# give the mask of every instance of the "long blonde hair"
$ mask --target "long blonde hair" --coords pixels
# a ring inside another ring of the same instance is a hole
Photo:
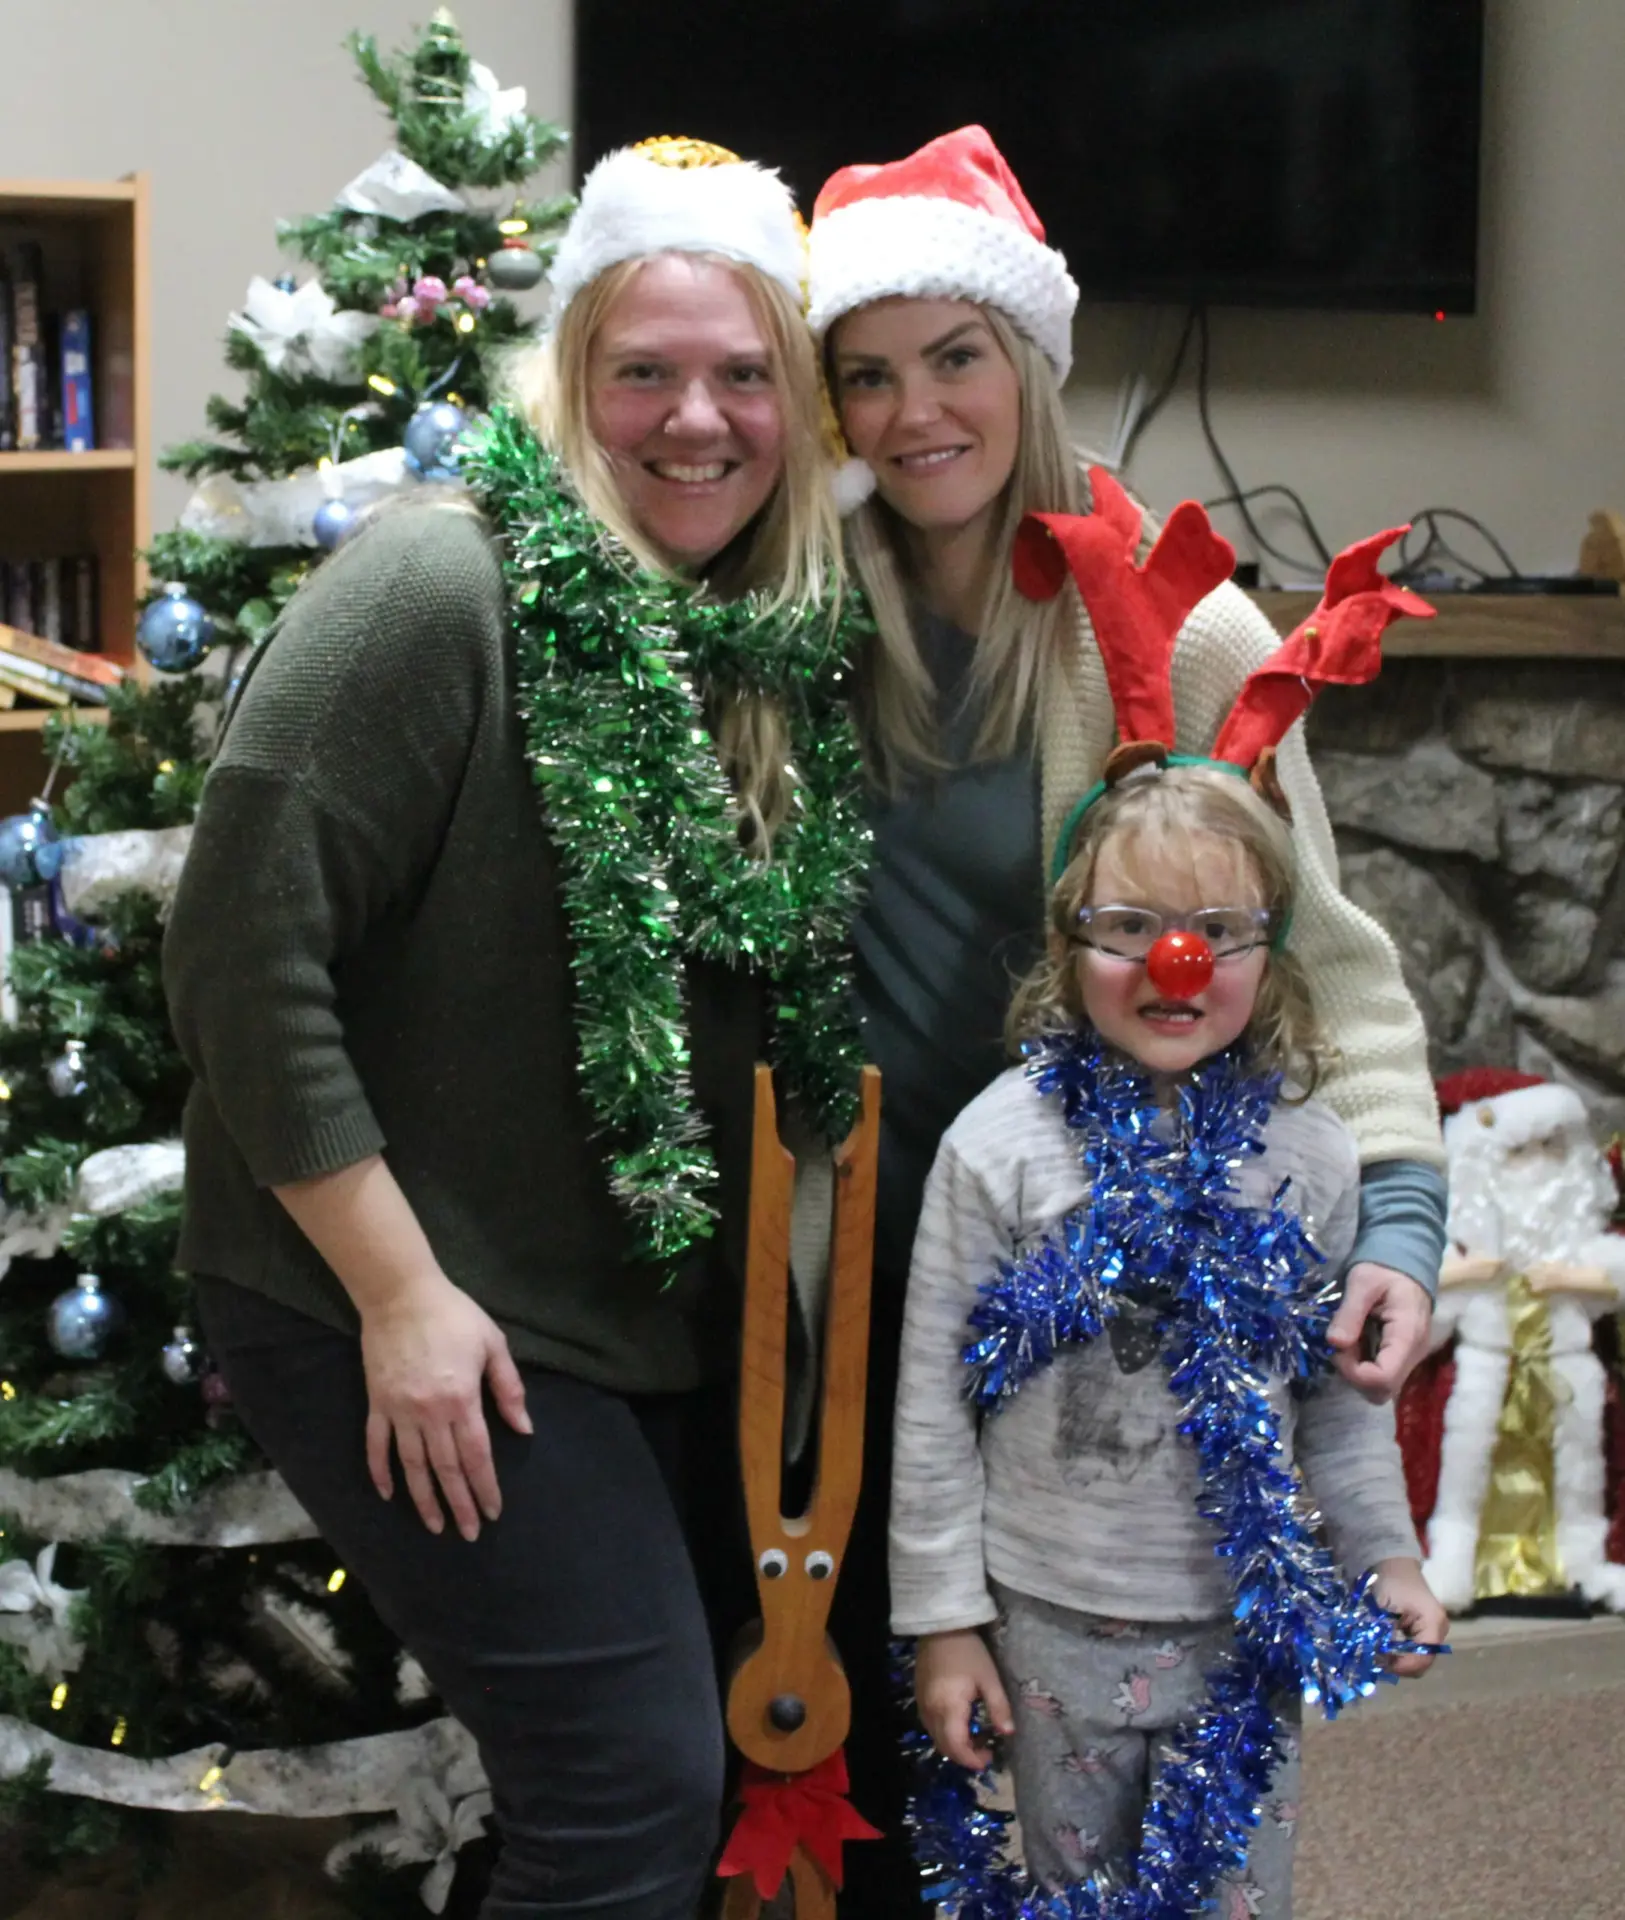
[[[1025,729],[1046,701],[1066,697],[1065,660],[1075,632],[1075,610],[1070,592],[1042,605],[1022,599],[1014,586],[1010,558],[1016,529],[1026,512],[1078,512],[1087,505],[1086,454],[1073,446],[1055,375],[1042,351],[997,309],[978,309],[1017,374],[1021,424],[1014,467],[1002,497],[995,533],[995,562],[966,690],[967,700],[983,716],[973,751],[979,760],[1014,754]],[[915,584],[904,522],[876,495],[847,520],[849,559],[868,596],[879,639],[870,650],[859,679],[866,743],[873,772],[880,784],[893,789],[911,774],[941,768],[935,684],[919,652],[910,616],[910,588]],[[826,343],[826,366],[833,382],[833,344],[839,322]]]
[[[752,265],[709,254],[697,254],[735,275],[762,332],[773,382],[783,404],[785,459],[780,482],[756,519],[701,573],[707,591],[724,600],[758,591],[772,609],[795,603],[817,608],[830,599],[830,583],[840,580],[841,544],[824,449],[822,392],[816,354],[803,318],[787,290]],[[588,364],[592,344],[612,304],[652,256],[646,255],[612,265],[576,295],[542,344],[521,356],[509,370],[508,383],[537,436],[560,460],[588,509],[641,566],[672,577],[673,570],[629,517],[608,456],[590,428]],[[793,802],[788,729],[778,706],[758,696],[721,701],[712,717],[722,762],[733,780],[750,838],[763,854]]]
[[[1075,1030],[1087,1022],[1078,975],[1077,914],[1089,900],[1100,859],[1107,845],[1127,841],[1131,849],[1195,862],[1197,840],[1218,841],[1237,848],[1256,876],[1275,937],[1244,1039],[1250,1063],[1257,1071],[1287,1071],[1306,1092],[1311,1091],[1335,1054],[1318,1023],[1302,966],[1279,936],[1291,919],[1295,893],[1295,865],[1290,826],[1245,780],[1218,767],[1176,767],[1126,778],[1096,801],[1082,817],[1065,869],[1049,896],[1050,933],[1044,956],[1017,986],[1006,1021],[1006,1039],[1013,1051],[1026,1039]]]

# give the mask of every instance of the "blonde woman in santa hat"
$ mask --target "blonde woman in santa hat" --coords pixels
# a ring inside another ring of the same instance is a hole
[[[204,1332],[245,1424],[479,1748],[503,1845],[485,1915],[690,1920],[718,1829],[723,1743],[708,1629],[668,1477],[713,1406],[723,1477],[752,1112],[766,988],[700,952],[688,925],[725,913],[704,870],[737,891],[767,852],[793,846],[822,801],[802,795],[789,825],[773,647],[827,634],[836,531],[820,449],[821,385],[801,311],[805,243],[778,177],[692,142],[613,154],[591,173],[553,269],[553,331],[522,379],[551,458],[513,416],[471,466],[482,515],[451,499],[386,512],[317,571],[256,658],[211,772],[165,947],[175,1032],[194,1071],[182,1264],[197,1276]],[[635,763],[615,721],[653,683],[639,726],[673,712],[711,851],[663,880],[665,832],[620,773]],[[702,587],[711,644],[743,663],[726,696],[670,679],[663,652]],[[653,1119],[610,1109],[595,1058],[617,1076],[634,1046],[660,1093]],[[653,882],[592,891],[612,841]],[[632,992],[674,1044],[670,1068],[625,1008]],[[538,720],[576,696],[596,702],[587,731]],[[642,1171],[663,1149],[669,1124],[683,1148],[676,1171]],[[548,536],[521,561],[527,514]],[[503,564],[536,584],[510,600]]]
[[[1045,855],[1114,743],[1113,706],[1085,610],[1071,589],[1044,605],[1022,599],[1011,576],[1013,536],[1025,513],[1087,511],[1089,486],[1061,404],[1078,289],[990,136],[969,126],[891,164],[843,168],[819,194],[811,230],[810,316],[852,461],[843,474],[849,559],[868,594],[880,630],[860,673],[866,744],[875,780],[873,869],[856,945],[866,1046],[885,1083],[867,1498],[836,1602],[845,1616],[844,1653],[866,1667],[868,1696],[883,1688],[885,1484],[898,1321],[921,1192],[942,1131],[1003,1066],[1002,1025],[1012,980],[1028,970],[1042,933]],[[1446,1188],[1421,1022],[1386,934],[1339,893],[1332,835],[1299,728],[1283,743],[1278,770],[1296,822],[1299,904],[1291,939],[1335,1055],[1319,1091],[1357,1136],[1364,1168],[1362,1227],[1334,1335],[1346,1376],[1374,1397],[1391,1397],[1424,1350],[1443,1237]],[[1173,671],[1180,751],[1205,753],[1247,674],[1277,647],[1278,635],[1237,589],[1226,584],[1200,603],[1181,632]],[[886,1729],[854,1732],[854,1797],[869,1815],[893,1826],[901,1792],[885,1759]],[[906,1896],[912,1878],[898,1851],[889,1885],[857,1893],[858,1912]],[[854,1875],[878,1874],[871,1849],[853,1849]],[[1367,1358],[1367,1316],[1381,1351]]]

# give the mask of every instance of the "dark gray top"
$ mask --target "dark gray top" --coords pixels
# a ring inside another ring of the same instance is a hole
[[[875,1255],[880,1271],[901,1280],[906,1273],[923,1190],[941,1136],[957,1115],[1005,1066],[1002,1026],[1013,983],[1037,958],[1044,915],[1038,767],[1028,747],[1006,760],[968,765],[979,717],[963,707],[962,690],[976,640],[945,621],[921,612],[915,622],[921,651],[937,682],[946,753],[953,770],[917,781],[896,797],[874,796],[869,813],[875,836],[868,900],[856,931],[857,983],[868,1053],[883,1075],[880,1201]]]
[[[761,1001],[752,979],[716,964],[688,967],[693,1086],[717,1151],[723,1231],[669,1272],[634,1260],[604,1164],[605,1147],[578,1087],[572,956],[558,853],[541,815],[516,713],[512,640],[499,561],[482,523],[462,512],[417,504],[385,516],[321,567],[260,651],[209,777],[164,947],[165,978],[176,1039],[198,1078],[186,1114],[187,1179],[180,1265],[230,1280],[337,1328],[357,1325],[347,1293],[271,1192],[384,1152],[445,1273],[499,1321],[516,1355],[623,1393],[683,1390],[726,1375],[734,1363]]]

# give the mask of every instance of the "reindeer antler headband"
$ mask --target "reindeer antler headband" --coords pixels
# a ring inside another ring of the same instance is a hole
[[[1190,500],[1174,509],[1143,565],[1136,561],[1143,519],[1141,510],[1105,469],[1089,470],[1095,511],[1087,515],[1029,514],[1017,531],[1013,558],[1014,584],[1027,599],[1051,600],[1071,575],[1087,608],[1112,696],[1120,737],[1098,781],[1069,812],[1050,863],[1052,885],[1065,869],[1078,824],[1093,803],[1137,767],[1192,765],[1215,767],[1244,778],[1290,818],[1273,766],[1280,741],[1326,684],[1364,684],[1381,670],[1381,634],[1396,617],[1433,618],[1433,609],[1419,597],[1389,582],[1376,568],[1377,557],[1407,529],[1388,530],[1346,549],[1332,562],[1318,607],[1244,683],[1209,756],[1177,755],[1171,669],[1177,635],[1198,603],[1233,574],[1235,551],[1212,527],[1202,506]]]

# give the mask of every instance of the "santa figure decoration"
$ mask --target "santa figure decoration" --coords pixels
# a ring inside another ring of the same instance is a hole
[[[1594,1321],[1617,1308],[1625,1291],[1625,1239],[1608,1231],[1616,1193],[1604,1156],[1590,1138],[1584,1105],[1572,1090],[1513,1072],[1476,1068],[1439,1083],[1451,1190],[1449,1239],[1434,1326],[1435,1348],[1455,1339],[1449,1365],[1419,1378],[1401,1417],[1414,1503],[1426,1507],[1427,1582],[1453,1612],[1490,1598],[1579,1592],[1594,1602],[1625,1609],[1625,1568],[1606,1561],[1603,1419],[1606,1371],[1591,1347]],[[1427,1438],[1426,1397],[1439,1388],[1446,1394],[1435,1474]]]

